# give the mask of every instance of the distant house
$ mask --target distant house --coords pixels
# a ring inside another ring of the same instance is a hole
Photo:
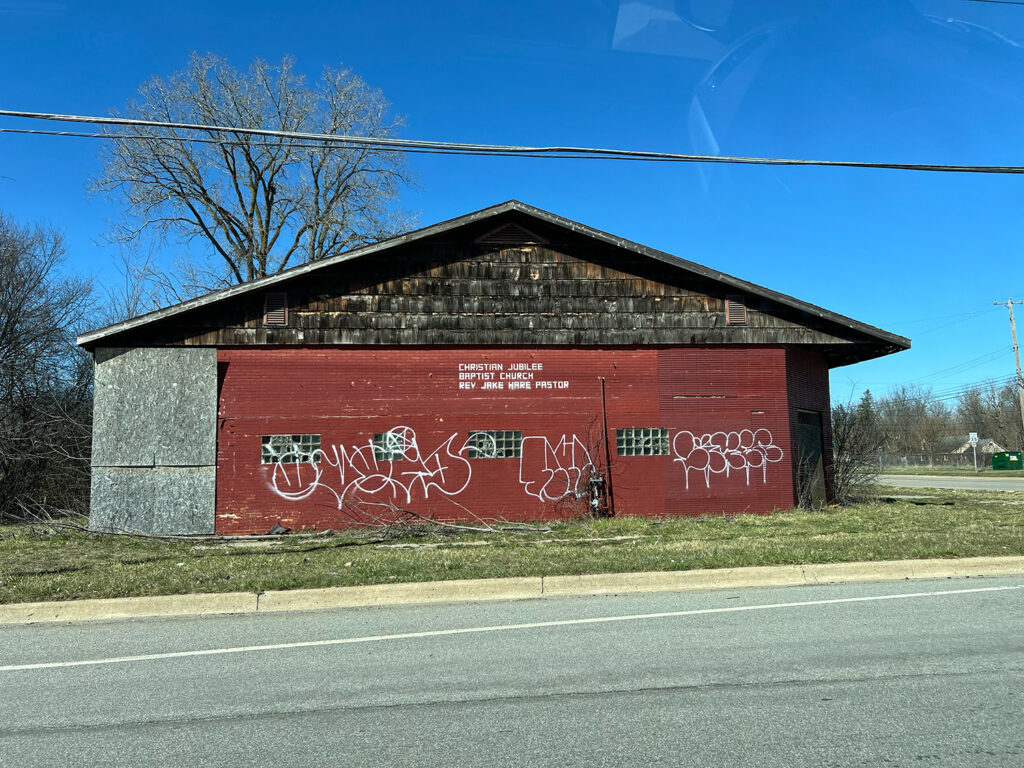
[[[990,438],[979,439],[977,446],[977,453],[982,454],[990,455],[992,454],[1006,451],[1007,449],[1003,447]],[[970,453],[972,449],[971,443],[968,440],[951,452],[957,454],[963,454]]]
[[[521,203],[513,201],[90,332],[78,341],[96,357],[91,526],[95,530],[199,534],[263,534],[277,525],[293,529],[379,524],[403,518],[535,520],[595,510],[621,514],[688,515],[771,511],[793,507],[802,495],[831,495],[830,369],[908,349],[909,340],[707,267],[666,254]]]

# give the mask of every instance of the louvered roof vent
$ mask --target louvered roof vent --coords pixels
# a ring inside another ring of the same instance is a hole
[[[265,325],[287,325],[287,293],[265,293],[264,322]]]
[[[546,244],[547,240],[536,235],[518,224],[510,223],[493,230],[477,239],[476,243],[489,244],[512,245]]]
[[[726,299],[726,318],[727,324],[732,325],[746,324],[747,320],[746,315],[746,309],[742,296],[728,296]]]

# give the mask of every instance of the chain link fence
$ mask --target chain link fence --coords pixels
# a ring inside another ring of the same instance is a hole
[[[974,457],[972,452],[962,453],[938,453],[896,454],[881,453],[870,457],[865,457],[865,464],[869,464],[881,472],[886,468],[897,467],[939,467],[974,468]],[[978,451],[977,460],[979,469],[991,467],[991,454],[983,453]]]

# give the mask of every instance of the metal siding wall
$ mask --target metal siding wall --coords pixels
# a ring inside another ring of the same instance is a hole
[[[466,519],[472,515],[513,520],[549,518],[578,513],[586,503],[555,503],[586,463],[584,450],[599,469],[604,465],[601,413],[601,377],[605,378],[616,510],[621,514],[680,514],[764,512],[793,505],[784,354],[780,347],[673,349],[517,348],[330,348],[222,349],[217,489],[217,533],[264,533],[278,522],[290,528],[340,526],[352,521],[338,510],[340,496],[387,503],[442,519]],[[615,429],[627,427],[662,427],[704,438],[717,463],[711,472],[685,471],[684,456],[616,457]],[[261,464],[262,434],[319,434],[328,459],[315,466]],[[539,365],[527,390],[483,390],[479,379],[474,389],[460,389],[459,364],[500,364],[508,374],[512,364]],[[524,458],[466,460],[464,446],[468,430],[478,429],[522,430],[524,437]],[[413,430],[421,461],[374,462],[368,447],[376,433],[401,427]],[[785,446],[782,459],[747,472],[765,450],[749,444],[753,433],[768,429],[775,446]],[[567,388],[537,389],[538,381],[568,381]],[[724,400],[675,397],[709,392],[723,394]],[[564,437],[570,447],[557,450]]]
[[[795,458],[798,448],[797,421],[797,410],[819,411],[822,415],[823,447],[822,455],[825,471],[826,499],[831,502],[834,497],[832,463],[833,465],[830,394],[828,368],[822,356],[812,352],[789,347],[786,352],[787,387],[789,403],[791,431],[791,449]],[[794,457],[793,476],[794,489],[796,486],[796,470]],[[797,503],[794,490],[794,504]]]
[[[785,352],[780,348],[752,347],[708,347],[667,350],[659,355],[660,405],[664,423],[675,435],[673,463],[667,470],[666,511],[671,514],[695,514],[713,512],[766,512],[793,507],[792,477],[789,468],[789,417],[786,398]]]

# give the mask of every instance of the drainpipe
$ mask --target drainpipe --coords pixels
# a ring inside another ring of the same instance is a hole
[[[604,444],[606,457],[607,477],[607,491],[609,508],[608,511],[609,516],[615,516],[615,511],[612,476],[612,464],[610,448],[608,436],[608,426],[606,402],[606,397],[605,378],[600,376],[601,386],[602,410],[603,422]]]

